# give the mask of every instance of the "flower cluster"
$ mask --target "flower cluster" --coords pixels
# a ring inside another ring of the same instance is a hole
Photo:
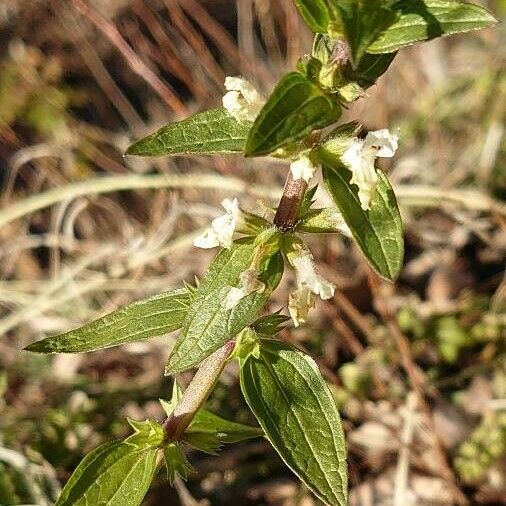
[[[370,209],[370,201],[378,181],[375,163],[377,157],[393,157],[398,147],[398,136],[385,129],[371,132],[363,139],[356,137],[347,140],[340,155],[341,161],[352,173],[351,183],[358,186],[358,194],[362,208],[366,210]],[[288,261],[295,271],[297,288],[289,294],[288,310],[296,327],[307,320],[309,310],[314,307],[317,295],[324,300],[332,298],[335,292],[335,286],[318,274],[312,253],[302,241],[295,238],[291,250],[287,255]],[[223,104],[229,113],[239,121],[254,121],[263,106],[265,101],[252,84],[240,77],[227,77],[225,83],[226,93],[223,98]],[[213,248],[219,246],[229,249],[233,243],[234,235],[244,223],[244,216],[239,207],[238,198],[221,201],[226,213],[213,220],[210,227],[200,236],[195,239],[194,245],[201,248]],[[238,287],[230,287],[224,298],[223,306],[227,309],[232,309],[244,298],[252,293],[264,291],[265,285],[259,278],[259,272],[253,268],[248,268],[241,274]],[[297,155],[290,165],[292,176],[295,180],[302,179],[309,183],[319,166],[311,160],[309,149]]]

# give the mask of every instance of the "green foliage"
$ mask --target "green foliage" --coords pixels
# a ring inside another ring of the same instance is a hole
[[[382,76],[386,72],[393,61],[397,53],[393,51],[392,53],[375,55],[369,54],[368,53],[363,56],[354,70],[350,64],[345,71],[349,79],[354,80],[363,88],[367,88],[375,84],[378,78]]]
[[[357,186],[349,182],[353,174],[329,151],[321,150],[319,155],[323,165],[324,180],[334,201],[338,207],[355,240],[372,267],[383,277],[390,280],[395,280],[399,274],[402,266],[404,251],[404,244],[402,230],[402,223],[395,196],[386,176],[379,170],[377,170],[379,181],[371,200],[369,210],[363,210],[359,199]]]
[[[152,480],[156,467],[156,449],[150,448],[138,449],[124,442],[120,443],[110,442],[101,446],[91,453],[83,460],[67,483],[62,494],[55,506],[72,505],[85,505],[89,504],[102,505],[133,506],[141,504]]]
[[[85,352],[107,348],[154,337],[169,333],[180,328],[191,300],[191,295],[187,289],[183,288],[159,294],[123,307],[84,326],[60,335],[49,337],[28,346],[25,350],[42,353],[68,353]]]
[[[326,33],[330,19],[330,14],[325,0],[294,0],[295,3],[301,15],[309,27],[315,32]]]
[[[165,465],[167,473],[167,479],[170,485],[173,486],[176,477],[178,476],[184,480],[186,480],[189,475],[195,471],[187,459],[183,451],[178,443],[173,442],[164,445],[163,452]]]
[[[225,153],[242,152],[252,123],[246,122],[239,122],[224,109],[220,108],[200,113],[182,121],[165,126],[156,132],[136,142],[129,147],[126,154],[140,156],[152,156]]]
[[[136,432],[123,441],[106,443],[100,446],[86,456],[76,469],[64,488],[55,506],[72,505],[76,506],[93,504],[99,506],[135,506],[140,505],[150,485],[156,470],[158,448],[163,440],[163,429],[154,422],[147,421],[143,423],[135,422],[131,423]]]
[[[325,208],[321,209],[313,209],[306,213],[300,220],[297,225],[296,230],[300,232],[316,234],[327,233],[337,233],[342,231],[344,223],[345,223],[342,216],[338,210],[334,208]]]
[[[196,414],[183,435],[183,441],[195,448],[206,453],[212,454],[216,454],[223,444],[229,444],[257,437],[263,435],[263,431],[258,428],[226,420],[204,409],[200,409]],[[174,383],[172,397],[170,401],[160,400],[162,407],[169,418],[178,402],[181,400],[182,393],[176,381]],[[178,453],[171,447],[168,453],[173,454]]]
[[[246,156],[254,156],[265,155],[299,141],[316,129],[325,127],[336,121],[341,116],[341,108],[338,102],[299,72],[291,72],[283,77],[273,91],[257,118],[249,133],[245,150]]]
[[[331,394],[317,366],[311,358],[295,348],[279,341],[266,340],[261,342],[259,358],[251,355],[241,363],[241,387],[248,404],[265,432],[266,436],[285,462],[314,493],[327,504],[345,506],[347,498],[347,473],[345,444],[339,415]]]
[[[268,337],[273,337],[279,333],[283,329],[285,325],[290,319],[290,318],[284,315],[277,313],[264,316],[256,320],[251,326],[254,331],[261,336]]]
[[[484,8],[468,3],[452,0],[401,0],[394,5],[395,10],[400,14],[398,20],[386,29],[366,50],[371,53],[390,53],[413,44],[443,36],[485,28],[497,22],[495,18]]]
[[[226,420],[206,410],[200,410],[197,414],[185,433],[184,438],[185,442],[196,448],[213,454],[220,448],[222,444],[230,444],[258,437],[263,435],[263,431],[258,428]]]
[[[384,6],[383,0],[340,0],[338,4],[340,11],[346,37],[349,46],[350,54],[350,62],[355,68],[370,46],[376,39],[396,18],[395,13],[390,9]]]
[[[485,416],[481,422],[466,441],[459,447],[455,462],[455,467],[463,481],[468,483],[472,483],[480,480],[491,466],[494,463],[506,455],[506,413],[501,411]]]
[[[496,22],[482,7],[452,0],[293,0],[306,23],[316,34],[312,54],[300,60],[296,70],[283,75],[254,121],[239,121],[236,117],[254,117],[261,104],[253,87],[241,79],[233,80],[234,90],[223,103],[228,107],[206,111],[167,126],[130,146],[126,154],[141,156],[242,153],[246,156],[275,156],[293,163],[293,177],[311,178],[312,172],[322,164],[324,181],[336,206],[322,209],[314,208],[315,189],[300,183],[298,195],[292,195],[289,183],[275,223],[239,209],[236,201],[226,209],[228,214],[213,221],[213,233],[230,232],[230,249],[220,249],[198,286],[172,291],[126,306],[81,328],[31,344],[27,350],[43,353],[92,351],[181,330],[168,361],[166,373],[176,374],[198,365],[210,355],[221,358],[215,369],[204,364],[195,377],[199,382],[184,397],[175,382],[171,402],[160,401],[170,418],[164,426],[152,421],[130,422],[135,432],[123,441],[106,443],[84,458],[66,485],[56,505],[108,505],[135,506],[141,502],[153,478],[162,451],[170,484],[179,476],[184,479],[192,469],[180,445],[184,442],[203,452],[215,454],[223,443],[233,443],[265,434],[285,462],[324,504],[344,506],[347,500],[347,476],[345,442],[337,406],[314,360],[291,345],[272,339],[282,329],[289,318],[276,313],[258,317],[283,276],[285,256],[294,269],[297,287],[290,295],[288,307],[296,325],[304,321],[317,296],[330,300],[336,288],[318,273],[314,257],[298,234],[350,233],[371,266],[383,277],[392,281],[399,275],[404,255],[402,224],[394,192],[385,174],[374,166],[376,156],[391,156],[396,149],[397,139],[380,131],[366,148],[357,123],[342,125],[325,138],[318,131],[339,121],[343,104],[354,102],[386,71],[400,48],[435,37],[482,28]],[[229,357],[239,358],[242,392],[262,429],[225,420],[201,408]],[[455,319],[439,319],[434,332],[444,360],[452,363],[478,330],[462,331]],[[338,370],[349,396],[365,397],[373,384],[373,375],[364,364],[347,363]],[[468,446],[462,447],[456,464],[464,479],[478,475],[466,460],[476,455],[472,445],[487,438],[477,432]],[[0,478],[0,495],[16,493],[10,475]],[[27,118],[36,126],[39,117],[53,110],[38,104]],[[499,432],[493,432],[492,444],[505,435],[502,417]],[[59,111],[68,105],[62,96],[53,96]],[[187,410],[182,417],[171,416],[178,403]],[[215,244],[210,234],[197,244],[206,247]],[[279,218],[286,210],[290,218],[281,223]],[[233,232],[248,236],[233,241]],[[382,141],[391,142],[382,155]],[[243,116],[242,103],[247,103],[247,115]],[[10,77],[0,81],[12,86]]]
[[[246,296],[232,309],[227,309],[224,300],[232,287],[240,286],[240,275],[252,266],[258,256],[258,249],[263,247],[252,241],[235,244],[230,250],[222,250],[212,262],[207,273],[199,285],[182,326],[179,337],[169,359],[166,373],[174,374],[195,366],[214,351],[238,334],[241,330],[252,322],[259,311],[264,306],[273,290],[277,287],[283,273],[283,259],[277,251],[268,251],[266,255],[261,255],[258,279],[266,286],[263,290],[256,291]]]

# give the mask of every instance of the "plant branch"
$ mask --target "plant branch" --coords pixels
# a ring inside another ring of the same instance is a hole
[[[173,412],[165,421],[163,425],[167,439],[171,441],[177,441],[184,433],[197,413],[211,393],[235,347],[235,341],[231,340],[203,361],[184,393],[181,400],[175,408]],[[290,172],[287,177],[282,196],[273,222],[281,231],[288,231],[294,228],[299,208],[308,185],[303,179],[293,180]]]
[[[290,172],[289,171],[285,184],[280,202],[274,219],[274,223],[281,231],[286,232],[292,230],[295,226],[298,212],[306,190],[308,185],[304,179],[294,180]]]
[[[204,360],[197,371],[184,393],[181,400],[175,408],[173,412],[165,421],[163,425],[168,441],[177,441],[183,434],[197,413],[209,396],[220,376],[229,358],[235,347],[235,341],[231,340]]]

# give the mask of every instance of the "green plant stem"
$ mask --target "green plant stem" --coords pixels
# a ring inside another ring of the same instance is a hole
[[[173,412],[165,421],[163,425],[168,441],[176,441],[181,438],[187,428],[212,391],[235,347],[235,341],[231,340],[203,361],[184,393],[181,400],[175,408]],[[299,208],[308,185],[303,179],[293,180],[290,172],[287,177],[283,193],[273,222],[281,231],[288,231],[294,229]]]
[[[172,413],[163,424],[167,439],[170,441],[177,441],[183,434],[212,391],[235,347],[235,341],[231,340],[204,360],[197,371],[183,395],[181,400]]]

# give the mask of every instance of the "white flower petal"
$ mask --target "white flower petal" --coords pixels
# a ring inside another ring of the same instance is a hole
[[[307,286],[315,295],[319,296],[324,300],[332,298],[335,292],[335,286],[317,273],[313,257],[311,253],[308,249],[302,249],[299,254],[292,257],[291,262],[296,272],[297,283],[299,287]]]
[[[373,148],[376,150],[375,157],[383,157],[390,158],[394,156],[398,148],[398,143],[399,137],[395,134],[391,134],[388,129],[380,129],[382,130],[373,131],[368,133],[363,143],[364,149]]]
[[[238,199],[234,198],[233,200],[228,199],[222,200],[222,205],[226,211],[226,214],[219,216],[212,221],[211,226],[204,234],[195,239],[194,245],[201,248],[212,248],[220,245],[225,248],[229,249],[233,243],[233,237],[236,230],[242,223],[242,216]]]
[[[222,207],[226,210],[227,213],[231,214],[236,220],[240,213],[239,201],[237,197],[233,198],[235,199],[224,199],[221,203]]]
[[[290,164],[290,168],[294,180],[302,179],[308,182],[311,180],[314,174],[318,167],[311,162],[310,158],[306,155],[302,155]]]
[[[301,324],[307,321],[309,310],[315,306],[315,296],[307,286],[300,287],[289,295],[289,302],[288,309],[295,327],[297,327]]]
[[[254,121],[263,106],[265,101],[257,91],[253,85],[243,78],[237,77],[227,77],[225,81],[225,87],[228,92],[224,95],[222,100],[224,108],[235,118],[240,122],[249,121]]]
[[[228,293],[224,301],[224,305],[225,309],[229,310],[233,308],[245,297],[255,292],[265,290],[265,284],[258,279],[259,273],[254,269],[248,269],[240,274],[240,287],[232,287]]]
[[[367,211],[370,207],[370,200],[377,184],[378,178],[375,168],[376,149],[370,147],[367,149],[364,148],[364,141],[355,138],[350,144],[341,157],[342,162],[352,171],[352,177],[349,183],[358,185],[359,191],[358,195],[361,203],[361,207]]]
[[[225,89],[228,91],[235,91],[240,93],[245,99],[249,104],[262,103],[265,101],[263,99],[256,89],[250,82],[243,78],[239,77],[226,77],[225,84]]]
[[[210,227],[201,235],[195,238],[193,244],[196,248],[197,247],[204,249],[208,249],[216,247],[220,245],[217,237],[213,229]]]
[[[353,175],[350,182],[357,185],[359,189],[358,195],[361,203],[361,207],[365,210],[370,209],[370,201],[378,182],[378,178],[375,167],[375,161],[377,157],[393,157],[398,147],[398,136],[390,133],[386,128],[378,131],[369,132],[364,140],[358,139],[354,139],[348,146],[341,158],[342,162],[351,170]]]

